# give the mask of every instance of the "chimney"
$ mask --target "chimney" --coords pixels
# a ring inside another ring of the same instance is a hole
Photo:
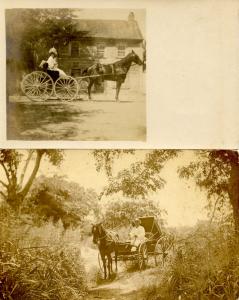
[[[130,22],[134,23],[135,21],[135,16],[133,12],[130,12],[128,18],[128,22],[129,22],[132,23]]]

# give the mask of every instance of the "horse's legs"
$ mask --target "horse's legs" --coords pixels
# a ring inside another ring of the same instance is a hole
[[[120,81],[116,81],[116,94],[115,98],[117,102],[119,98],[119,96],[118,98],[120,89],[122,82]]]
[[[118,252],[119,251],[115,250],[115,265],[116,269],[115,269],[117,273],[118,268],[117,270],[117,260]]]
[[[102,255],[101,253],[101,258],[103,263],[104,275],[104,279],[108,278],[107,277],[106,264],[106,262],[105,255]]]
[[[91,97],[91,89],[94,82],[94,80],[90,79],[90,82],[88,86],[88,94],[89,100],[93,99]]]
[[[110,279],[111,274],[110,269],[111,271],[112,261],[111,255],[110,252],[107,256],[108,262],[108,278]]]

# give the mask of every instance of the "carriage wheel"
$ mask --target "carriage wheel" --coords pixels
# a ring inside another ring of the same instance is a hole
[[[140,245],[138,251],[138,265],[140,270],[144,267],[146,267],[148,262],[148,256],[147,247],[145,243],[141,244]]]
[[[74,77],[66,76],[68,77],[60,77],[56,80],[54,88],[55,92],[55,94],[59,99],[69,101],[75,99],[78,93],[78,85],[76,79],[72,78]]]
[[[155,246],[154,253],[155,265],[158,266],[160,262],[160,261],[164,264],[165,251],[163,243],[163,240],[161,239],[159,239],[156,244]]]
[[[76,78],[78,85],[78,93],[81,94],[88,94],[89,79],[87,78]]]
[[[21,83],[21,87],[22,91],[30,100],[35,101],[44,101],[49,98],[52,95],[53,89],[54,84],[52,79],[47,73],[39,71],[34,71],[24,77]]]
[[[160,260],[164,266],[165,261],[170,259],[174,254],[174,237],[169,235],[163,237],[158,240],[155,246],[154,254],[155,260],[155,264],[156,266],[159,264]]]

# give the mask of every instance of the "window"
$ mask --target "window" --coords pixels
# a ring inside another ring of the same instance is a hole
[[[69,55],[69,44],[65,45],[63,45],[60,47],[60,51],[59,51],[61,56],[64,56]]]
[[[71,43],[71,56],[74,57],[78,57],[79,55],[79,43],[74,41],[74,42]]]
[[[119,44],[118,47],[118,57],[124,57],[125,56],[125,52],[126,48],[125,44]]]
[[[100,57],[104,57],[105,47],[105,45],[103,44],[98,44],[97,47],[97,56]]]

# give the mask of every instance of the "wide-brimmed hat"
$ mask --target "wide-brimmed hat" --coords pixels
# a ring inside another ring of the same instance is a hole
[[[49,54],[53,53],[53,54],[57,55],[57,50],[53,47],[49,50]]]

